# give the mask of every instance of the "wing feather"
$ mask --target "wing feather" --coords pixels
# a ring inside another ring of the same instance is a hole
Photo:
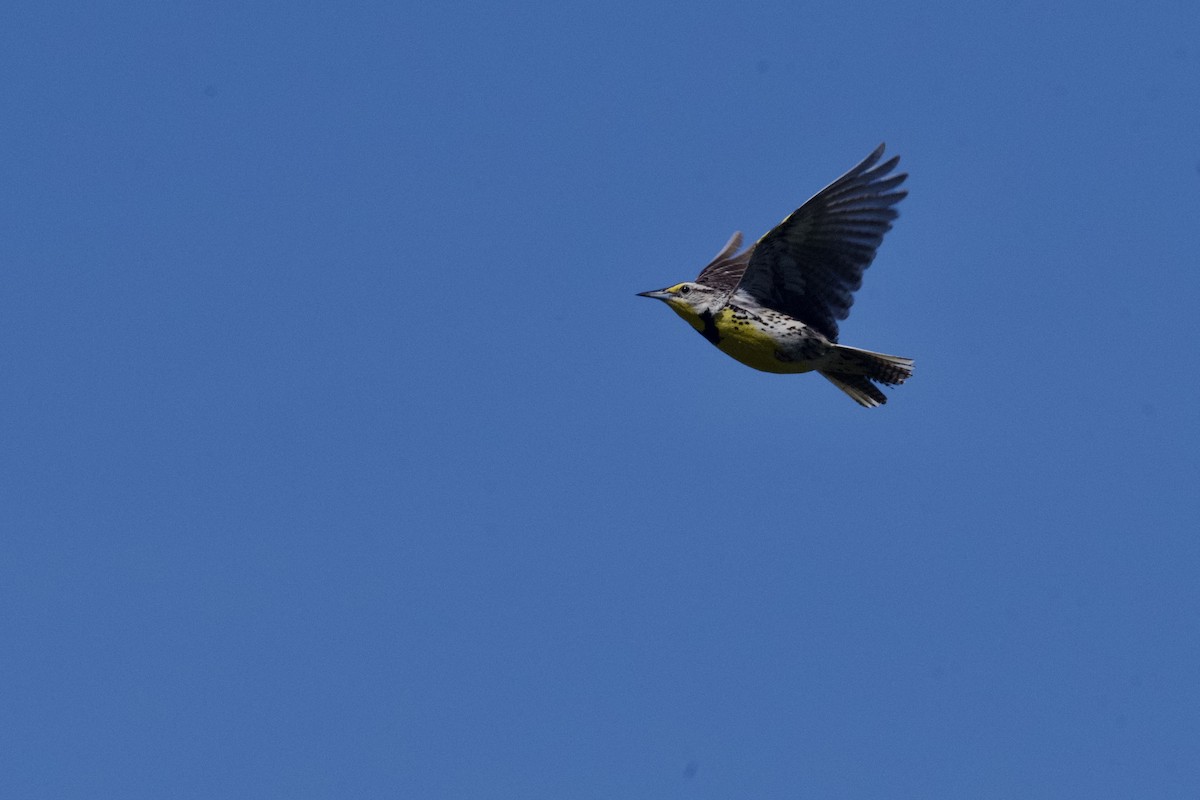
[[[740,287],[764,306],[796,317],[836,342],[839,331],[837,321],[847,318],[855,290],[860,289],[864,270],[871,264],[886,232],[899,213],[892,207],[908,194],[898,188],[908,176],[903,173],[889,176],[900,160],[896,156],[880,164],[885,145],[880,145],[873,153],[805,203],[744,253],[732,255],[740,243],[732,240],[696,281],[723,287],[736,275],[738,280],[729,291]]]
[[[744,238],[741,232],[735,232],[727,243],[708,265],[700,273],[695,282],[707,286],[723,290],[728,294],[732,293],[741,280],[748,263],[752,248],[737,254]]]

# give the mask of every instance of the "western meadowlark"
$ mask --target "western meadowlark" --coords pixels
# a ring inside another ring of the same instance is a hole
[[[908,192],[897,189],[908,175],[890,174],[899,162],[898,156],[878,165],[885,149],[882,144],[863,161],[822,190],[754,244],[738,254],[743,235],[737,231],[695,280],[638,295],[662,300],[724,353],[755,369],[775,373],[801,373],[816,370],[862,406],[875,408],[888,400],[873,382],[898,386],[912,375],[913,360],[839,345],[837,321],[846,319],[863,276],[898,212],[893,208]]]

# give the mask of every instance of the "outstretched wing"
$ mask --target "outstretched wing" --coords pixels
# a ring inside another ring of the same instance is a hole
[[[742,232],[735,232],[723,248],[701,272],[694,282],[730,293],[737,287],[746,269],[753,247],[740,253],[735,252],[741,247],[743,239]]]
[[[768,233],[748,252],[750,256],[738,287],[751,295],[760,304],[801,320],[833,341],[838,341],[838,320],[846,319],[853,301],[853,293],[861,287],[863,271],[871,264],[884,236],[899,213],[892,207],[907,195],[906,190],[894,191],[908,176],[903,173],[887,177],[900,160],[896,156],[878,165],[885,148],[882,144],[864,160],[809,200]]]

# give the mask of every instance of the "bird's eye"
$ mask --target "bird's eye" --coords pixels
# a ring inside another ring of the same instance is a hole
[[[685,285],[680,288],[680,293],[684,295],[689,294],[691,290],[691,286]]]

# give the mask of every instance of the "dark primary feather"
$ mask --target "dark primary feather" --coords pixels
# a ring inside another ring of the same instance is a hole
[[[894,191],[908,176],[903,173],[888,177],[899,161],[897,156],[876,167],[885,149],[882,143],[872,154],[805,203],[748,250],[733,256],[742,239],[737,234],[698,278],[696,282],[720,288],[742,288],[764,306],[795,317],[836,342],[838,335],[837,321],[847,318],[854,294],[861,286],[863,271],[870,265],[884,236],[899,213],[892,207],[908,194],[903,190]]]
[[[734,234],[718,254],[701,272],[695,282],[700,284],[732,293],[740,281],[748,263],[752,248],[736,255],[736,251],[740,248],[743,240],[741,231]]]

